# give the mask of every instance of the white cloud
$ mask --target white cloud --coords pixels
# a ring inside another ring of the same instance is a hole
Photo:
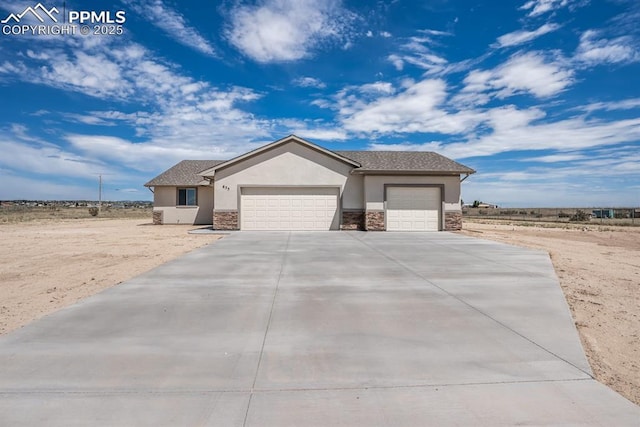
[[[49,65],[41,68],[40,76],[36,76],[41,82],[55,87],[78,90],[96,97],[104,98],[112,96],[119,98],[126,97],[132,93],[132,89],[128,81],[122,77],[120,65],[102,53],[88,54],[82,51],[75,51],[72,58],[65,55],[53,56],[49,58],[31,58],[35,59],[46,59]]]
[[[125,3],[149,22],[166,33],[169,37],[174,39],[179,43],[196,50],[208,56],[215,56],[215,51],[211,43],[204,38],[196,29],[188,25],[185,18],[181,14],[165,5],[161,0],[124,0]]]
[[[388,38],[392,37],[392,34],[389,32],[385,31],[381,31],[380,34],[380,36],[384,38]]]
[[[7,75],[11,74],[18,75],[26,72],[27,68],[24,64],[20,62],[12,63],[5,61],[0,66],[0,74],[4,74]]]
[[[507,62],[491,70],[472,70],[464,80],[465,86],[462,92],[480,93],[487,92],[500,99],[522,93],[529,93],[538,98],[546,98],[556,95],[566,89],[573,81],[573,71],[563,66],[561,62],[546,61],[543,54],[538,52],[530,52],[513,55]]]
[[[625,110],[631,109],[640,108],[640,98],[631,98],[617,101],[602,102],[598,102],[592,103],[582,106],[577,109],[589,112],[602,110],[606,111]]]
[[[640,118],[612,121],[587,120],[583,118],[574,118],[552,122],[539,122],[546,114],[538,109],[519,110],[512,106],[507,106],[486,111],[486,125],[492,130],[480,136],[470,136],[463,142],[444,144],[437,142],[432,142],[420,145],[420,149],[435,151],[454,158],[485,156],[506,152],[530,150],[556,150],[565,152],[598,147],[609,146],[622,143],[632,143],[640,140]]]
[[[370,99],[360,97],[348,91],[339,93],[338,98],[341,118],[344,128],[350,131],[378,134],[410,133],[417,132],[434,132],[447,134],[464,132],[473,128],[477,122],[477,117],[475,111],[465,111],[452,114],[443,109],[443,105],[447,97],[447,89],[446,84],[443,80],[435,79],[428,79],[418,82],[407,82],[404,90],[391,94],[390,90],[382,94],[378,93]]]
[[[425,71],[429,74],[438,74],[447,71],[448,67],[448,61],[434,52],[432,46],[439,44],[435,41],[433,36],[441,37],[450,34],[444,32],[432,30],[421,30],[419,36],[414,36],[407,39],[400,47],[401,53],[395,53],[388,56],[387,58],[399,72],[403,69],[405,64],[411,64]]]
[[[587,153],[552,154],[540,158],[548,157],[551,164],[520,164],[517,171],[502,171],[498,168],[488,168],[497,172],[484,171],[467,180],[463,186],[464,198],[471,200],[478,199],[497,203],[502,206],[536,207],[559,206],[563,207],[572,206],[631,206],[636,203],[634,191],[630,191],[634,186],[633,172],[640,169],[640,158],[635,147],[626,147],[602,150],[591,151]],[[491,160],[475,160],[477,169],[481,170],[490,165]],[[564,161],[570,162],[565,165],[555,163]]]
[[[25,171],[32,174],[38,174],[55,175],[59,177],[89,177],[93,175],[96,169],[100,164],[57,146],[50,144],[43,145],[28,143],[15,135],[10,136],[0,139],[0,151],[4,153],[11,153],[11,156],[0,156],[0,165],[4,166],[9,169]]]
[[[65,136],[71,146],[89,158],[100,159],[106,162],[112,162],[134,168],[140,171],[152,171],[163,165],[175,163],[183,159],[197,159],[210,158],[212,154],[204,147],[174,146],[163,146],[152,143],[134,143],[118,137],[99,135],[84,135],[72,134]]]
[[[528,0],[524,5],[520,7],[520,10],[529,10],[528,16],[533,17],[539,16],[567,6],[573,2],[570,0]]]
[[[114,126],[115,126],[115,123],[107,121],[100,117],[89,113],[90,114],[63,113],[65,114],[62,114],[64,118],[72,122],[77,122],[89,125]]]
[[[592,30],[588,30],[583,33],[580,38],[580,43],[577,49],[574,59],[589,65],[594,65],[608,63],[628,63],[640,61],[640,54],[632,38],[628,36],[622,36],[610,40],[603,38],[598,38],[599,32]]]
[[[532,162],[550,163],[565,162],[570,162],[583,159],[586,157],[584,154],[574,153],[567,153],[563,154],[555,154],[528,158],[521,161]]]
[[[424,34],[428,35],[443,36],[449,36],[452,34],[451,33],[444,31],[429,29],[421,29],[423,30],[418,30],[418,32]]]
[[[200,148],[209,150],[209,157],[218,154],[228,156],[249,147],[255,138],[264,138],[270,135],[269,122],[257,118],[237,106],[258,99],[261,95],[249,89],[240,87],[218,88],[180,73],[180,68],[174,64],[164,62],[142,46],[121,38],[109,42],[89,43],[90,47],[78,44],[86,41],[70,39],[69,44],[51,52],[41,48],[36,55],[30,50],[20,53],[28,65],[25,72],[19,72],[23,69],[7,70],[15,78],[64,90],[78,92],[91,97],[121,102],[128,106],[131,99],[135,99],[137,107],[145,110],[125,113],[111,110],[61,115],[66,119],[92,125],[130,127],[135,131],[135,135],[152,145],[172,151],[172,147],[186,147],[198,152]],[[146,169],[144,156],[137,156],[138,167]]]
[[[404,61],[401,56],[394,54],[392,54],[388,56],[388,60],[393,64],[397,71],[402,71],[404,67]]]
[[[264,0],[254,6],[238,6],[232,9],[230,15],[230,25],[226,32],[229,42],[247,56],[259,63],[294,61],[311,56],[313,49],[333,41],[349,42],[349,27],[355,18],[353,13],[343,8],[339,0]]]
[[[495,47],[509,47],[523,44],[550,32],[557,30],[560,26],[556,24],[547,23],[532,31],[521,30],[508,33],[498,37]]]
[[[383,82],[379,81],[380,82],[376,82],[362,85],[354,88],[358,91],[365,94],[384,94],[389,95],[394,93],[395,89],[391,83],[387,82]]]
[[[312,77],[302,77],[295,79],[293,82],[294,85],[302,87],[308,87],[317,88],[321,89],[326,87],[326,84],[320,80]]]

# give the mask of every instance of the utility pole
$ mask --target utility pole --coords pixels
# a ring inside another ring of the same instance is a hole
[[[101,211],[102,203],[103,183],[103,176],[108,175],[114,175],[111,173],[101,172],[94,174],[98,176],[99,180],[98,197],[98,208],[99,212]]]
[[[100,213],[101,209],[102,189],[102,174],[99,174],[99,191],[98,210]]]

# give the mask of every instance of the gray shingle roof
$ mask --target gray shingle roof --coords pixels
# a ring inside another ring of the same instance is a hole
[[[470,174],[475,172],[474,170],[434,152],[398,151],[335,151],[335,153],[361,164],[360,168],[354,170],[359,171],[417,172],[424,173],[462,174]],[[197,174],[224,162],[224,160],[183,160],[144,185],[148,187],[157,186],[194,186],[201,182],[203,178]]]
[[[361,168],[356,169],[362,171],[407,171],[437,173],[474,173],[474,170],[450,159],[434,152],[400,151],[336,151],[336,153],[356,161],[361,164]]]
[[[223,160],[183,160],[169,169],[154,178],[144,185],[148,187],[157,186],[194,186],[199,184],[203,179],[198,173],[224,162]]]

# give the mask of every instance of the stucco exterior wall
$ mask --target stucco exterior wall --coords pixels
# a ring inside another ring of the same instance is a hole
[[[341,197],[342,199],[342,206],[343,210],[364,210],[365,205],[364,202],[364,176],[360,175],[350,175],[347,180]]]
[[[214,204],[214,194],[213,187],[199,186],[197,192],[197,201],[199,209],[196,216],[194,224],[197,225],[207,225],[212,224],[213,219],[212,215]]]
[[[290,142],[242,161],[227,168],[217,171],[215,175],[215,210],[232,211],[239,209],[240,191],[241,186],[304,186],[339,187],[343,208],[362,209],[363,197],[361,181],[362,177],[350,175],[352,166],[330,157],[325,154],[294,142]]]
[[[185,224],[204,225],[212,223],[213,200],[213,188],[203,186],[197,187],[197,200],[198,206],[176,206],[177,200],[177,187],[171,186],[154,187],[154,211],[162,211],[162,224]]]
[[[460,196],[461,198],[460,184],[460,180],[458,176],[414,176],[408,175],[404,176],[388,175],[368,175],[364,177],[364,188],[365,206],[367,211],[381,211],[385,209],[384,200],[384,184],[421,184],[444,185],[444,199],[443,208],[444,212],[451,211],[461,211]]]
[[[172,186],[170,187],[164,186],[159,187],[154,187],[154,207],[176,207],[176,194],[177,188]]]

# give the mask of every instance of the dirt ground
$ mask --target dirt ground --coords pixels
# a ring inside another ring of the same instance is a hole
[[[9,332],[45,315],[151,269],[194,249],[205,245],[219,238],[215,235],[187,234],[195,226],[175,225],[153,226],[149,219],[93,219],[34,221],[0,225],[0,335]]]
[[[640,227],[614,227],[598,225],[558,226],[523,224],[490,221],[478,222],[465,221],[463,234],[480,238],[494,240],[515,245],[545,250],[549,253],[572,313],[588,358],[596,378],[637,404],[640,404]]]

